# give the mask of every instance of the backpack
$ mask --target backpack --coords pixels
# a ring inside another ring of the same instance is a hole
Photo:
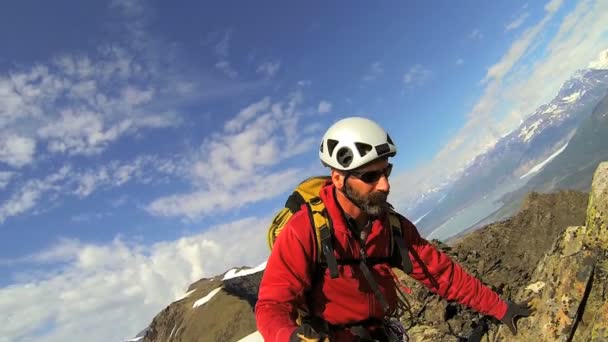
[[[331,279],[338,278],[338,264],[360,264],[361,260],[343,259],[337,260],[333,252],[332,240],[333,230],[331,219],[328,215],[324,204],[319,195],[321,189],[331,177],[328,176],[317,176],[306,179],[300,183],[286,201],[284,207],[275,216],[268,229],[268,244],[271,251],[275,241],[290,218],[306,204],[309,214],[309,218],[316,235],[318,256],[317,265],[329,268]],[[399,267],[407,274],[411,273],[412,266],[402,233],[400,216],[390,207],[389,218],[391,229],[390,255],[386,258],[367,258],[361,265],[363,266],[380,263],[394,264],[393,260],[401,260]]]

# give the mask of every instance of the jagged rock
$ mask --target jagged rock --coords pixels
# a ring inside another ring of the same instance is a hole
[[[252,288],[246,278],[259,279],[259,273],[245,277],[234,278],[224,281],[220,278],[199,280],[195,283],[197,287],[191,285],[188,289],[194,292],[182,299],[170,304],[154,318],[144,337],[143,342],[170,341],[206,341],[229,342],[237,341],[256,330],[255,320],[250,302],[250,293],[255,292],[257,298],[257,290]],[[204,304],[195,307],[196,302],[220,287],[223,288]],[[243,294],[242,298],[233,294]]]
[[[525,289],[520,290],[516,297],[520,300],[531,300],[536,312],[533,316],[519,321],[519,334],[514,338],[505,327],[501,327],[494,341],[608,341],[608,306],[607,302],[608,278],[606,277],[608,269],[608,232],[606,226],[608,219],[608,163],[602,163],[595,172],[587,211],[586,226],[570,227],[558,238],[552,249],[538,264],[532,278],[532,282],[542,282],[546,285],[536,295]]]
[[[242,299],[246,300],[250,305],[253,310],[257,301],[258,292],[263,272],[258,272],[247,276],[241,277],[224,280],[223,285],[224,289],[227,293],[235,296]]]
[[[587,213],[585,247],[589,249],[595,259],[593,279],[589,285],[590,291],[580,318],[579,327],[574,336],[575,340],[586,341],[608,341],[608,335],[608,162],[603,162],[598,168],[594,176]]]

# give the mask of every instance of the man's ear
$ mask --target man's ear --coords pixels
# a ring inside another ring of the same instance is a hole
[[[337,189],[341,190],[343,187],[345,178],[343,173],[335,169],[332,169],[331,172],[331,178],[334,185]]]

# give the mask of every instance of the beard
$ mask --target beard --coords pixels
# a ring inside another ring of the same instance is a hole
[[[387,200],[388,196],[388,192],[378,191],[370,193],[367,195],[363,195],[359,193],[354,189],[346,183],[344,185],[345,193],[346,197],[354,204],[368,215],[374,217],[378,217],[388,211],[389,207]]]

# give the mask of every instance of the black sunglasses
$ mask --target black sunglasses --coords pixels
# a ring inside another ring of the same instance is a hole
[[[360,172],[352,171],[347,174],[354,176],[367,184],[376,182],[383,176],[389,177],[392,171],[393,165],[389,163],[387,167],[383,169],[379,170]]]

